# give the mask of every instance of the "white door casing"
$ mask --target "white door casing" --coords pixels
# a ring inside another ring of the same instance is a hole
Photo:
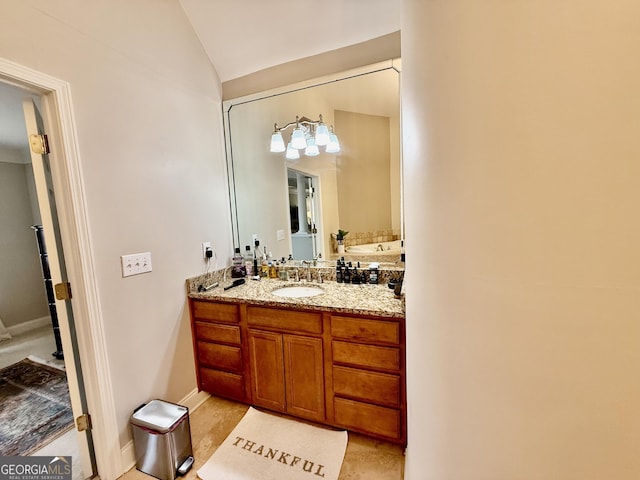
[[[44,122],[49,137],[52,184],[55,191],[59,224],[68,280],[72,285],[73,297],[71,301],[75,319],[75,331],[88,408],[92,422],[92,432],[98,475],[104,480],[114,480],[123,473],[123,468],[116,413],[104,336],[104,327],[97,289],[87,215],[79,153],[69,83],[1,58],[0,58],[0,80],[26,89],[41,96]],[[65,318],[60,318],[60,327],[65,351],[71,353],[69,325]],[[67,310],[63,301],[56,307]]]
[[[56,229],[58,224],[55,209],[55,201],[47,177],[48,166],[46,156],[36,153],[30,148],[31,158],[39,208],[47,250],[48,263],[53,285],[62,283],[66,281],[63,262],[64,257],[58,250],[59,246]],[[80,372],[76,367],[76,361],[70,328],[70,312],[67,301],[57,299],[56,304],[60,335],[65,355],[65,366],[72,410],[74,420],[85,413],[81,396],[81,386],[79,382]],[[46,134],[43,127],[43,122],[37,107],[32,99],[24,99],[23,108],[26,130],[28,135]],[[86,478],[93,469],[87,432],[80,432],[76,431],[76,440],[79,446],[83,473]]]

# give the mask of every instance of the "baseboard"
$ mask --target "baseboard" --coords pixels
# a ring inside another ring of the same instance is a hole
[[[14,336],[49,325],[51,325],[51,317],[47,316],[27,321],[16,325],[6,327],[6,330],[13,336]]]
[[[199,392],[195,389],[177,403],[181,405],[186,406],[189,410],[189,416],[211,396],[205,392]],[[125,473],[136,466],[136,459],[133,439],[131,440],[121,449],[122,463]]]

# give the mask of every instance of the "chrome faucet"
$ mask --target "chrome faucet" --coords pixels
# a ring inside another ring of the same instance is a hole
[[[304,267],[306,264],[307,275],[306,273],[306,278],[307,282],[311,282],[312,280],[311,272],[310,268],[312,263],[312,261],[304,260],[302,260],[302,263]]]

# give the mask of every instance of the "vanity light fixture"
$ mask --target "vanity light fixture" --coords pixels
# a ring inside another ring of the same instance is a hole
[[[340,151],[340,146],[338,138],[334,132],[333,131],[333,126],[331,126],[331,129],[328,143],[326,147],[326,152],[329,153],[336,153]]]
[[[270,152],[285,152],[286,159],[295,159],[299,158],[300,154],[297,150],[304,150],[305,156],[316,156],[320,154],[319,146],[325,146],[326,153],[338,153],[340,149],[339,141],[336,135],[333,131],[333,126],[329,129],[323,120],[321,113],[318,120],[312,120],[306,117],[302,117],[296,116],[296,120],[281,127],[276,123],[274,126],[274,131],[271,137]],[[291,139],[286,148],[282,133],[290,127],[294,127],[292,132]]]
[[[298,150],[294,148],[293,147],[291,142],[289,142],[286,151],[285,156],[287,159],[292,160],[299,159],[300,157]]]

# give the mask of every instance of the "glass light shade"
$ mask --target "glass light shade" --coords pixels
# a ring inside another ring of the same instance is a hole
[[[337,153],[340,151],[340,147],[338,138],[337,138],[336,134],[332,133],[330,135],[330,139],[327,145],[326,150],[327,153]]]
[[[330,134],[328,128],[324,123],[320,123],[317,127],[315,137],[315,141],[316,145],[321,146],[327,145],[330,139]]]
[[[301,158],[300,157],[298,150],[292,146],[292,142],[289,142],[286,151],[285,157],[290,160],[293,160]]]
[[[291,140],[291,144],[293,148],[298,149],[306,149],[307,145],[306,139],[303,131],[300,127],[296,127],[292,133]]]
[[[279,131],[272,133],[270,148],[270,152],[284,152],[286,149],[282,135]]]
[[[307,146],[304,152],[305,156],[315,156],[319,155],[320,151],[313,138],[310,138],[307,142]]]

